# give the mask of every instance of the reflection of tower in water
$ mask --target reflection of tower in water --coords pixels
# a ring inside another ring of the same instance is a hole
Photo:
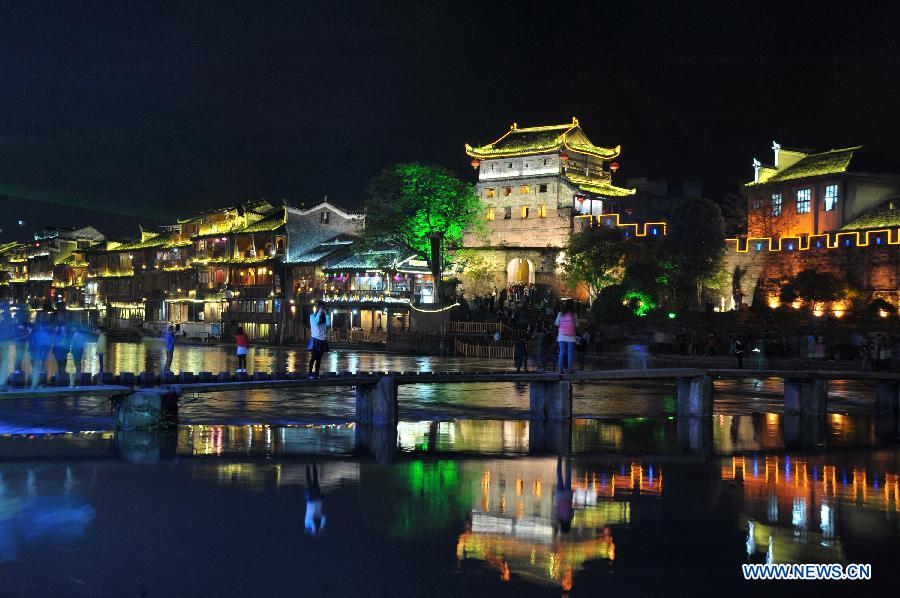
[[[457,547],[458,560],[478,559],[497,569],[503,581],[518,576],[571,589],[574,576],[587,560],[605,560],[611,565],[616,557],[612,526],[629,524],[631,520],[631,498],[637,495],[659,495],[662,491],[662,476],[658,467],[634,463],[621,465],[607,471],[583,469],[572,473],[571,484],[574,511],[570,530],[566,534],[556,521],[555,508],[557,476],[555,459],[521,461],[500,461],[481,464],[480,493],[473,497],[469,530],[459,536]]]

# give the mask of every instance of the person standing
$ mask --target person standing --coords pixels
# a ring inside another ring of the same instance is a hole
[[[586,332],[576,333],[576,345],[575,349],[578,357],[579,369],[584,371],[585,367],[586,351],[589,340]]]
[[[104,327],[98,327],[98,333],[96,347],[95,351],[98,359],[98,374],[104,374],[104,358],[108,348],[108,339]]]
[[[15,326],[14,340],[15,354],[15,373],[21,373],[25,355],[27,350],[31,333],[31,328],[27,322],[19,320]]]
[[[76,375],[81,374],[82,368],[82,362],[86,337],[85,331],[78,327],[72,335],[71,351]]]
[[[165,364],[163,368],[163,372],[171,372],[171,367],[173,359],[176,340],[175,327],[170,325],[164,337],[166,357]]]
[[[515,341],[514,350],[514,364],[517,372],[520,372],[523,367],[527,374],[528,370],[527,333],[521,331],[519,338]]]
[[[40,386],[41,375],[44,371],[46,358],[53,345],[52,336],[46,325],[42,324],[37,324],[30,338],[29,347],[29,351],[31,359],[32,375],[32,379],[31,388],[37,388]]]
[[[53,340],[53,353],[57,368],[58,375],[62,375],[66,373],[66,366],[70,345],[68,333],[64,325],[60,323],[55,328]]]
[[[567,371],[572,371],[573,353],[576,341],[575,337],[578,324],[578,319],[572,308],[571,300],[566,300],[562,305],[561,310],[556,317],[555,324],[558,329],[557,341],[559,349],[558,364],[558,369],[561,374]]]
[[[733,351],[738,363],[738,368],[741,369],[743,368],[744,351],[745,352],[743,339],[739,335],[734,338],[733,344]]]
[[[10,313],[5,303],[0,306],[0,393],[7,390],[11,358],[10,357],[10,351],[13,345],[16,329]]]
[[[247,357],[249,345],[249,338],[242,327],[238,327],[235,337],[235,341],[237,346],[236,351],[238,362],[236,373],[247,373]]]
[[[313,379],[319,377],[322,356],[328,351],[327,338],[327,315],[326,310],[323,304],[319,304],[315,312],[310,315],[310,319],[311,339],[308,348],[310,351],[310,359],[308,367],[308,378]]]
[[[594,337],[595,351],[598,356],[604,351],[604,335],[602,331],[598,330],[594,332]]]
[[[539,323],[533,339],[535,358],[535,368],[540,371],[544,370],[546,362],[546,355],[547,333],[544,323]]]

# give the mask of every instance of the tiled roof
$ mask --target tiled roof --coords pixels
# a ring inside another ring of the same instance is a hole
[[[607,197],[627,197],[635,194],[635,189],[628,189],[617,187],[608,183],[571,174],[567,174],[566,177],[570,182],[579,188],[587,192]]]
[[[466,154],[476,158],[498,158],[510,156],[553,152],[565,149],[607,159],[616,158],[620,152],[620,147],[606,148],[592,145],[581,129],[577,119],[573,119],[571,124],[520,128],[514,123],[508,132],[495,141],[484,146],[476,147],[466,144]]]
[[[749,182],[746,186],[775,183],[812,177],[837,174],[845,172],[850,164],[855,152],[861,149],[861,146],[834,150],[808,155],[789,167],[776,171],[773,175],[761,180],[757,183]]]
[[[307,250],[295,258],[292,262],[302,264],[313,264],[346,248],[354,242],[348,239],[346,240],[335,239],[320,244]]]
[[[401,254],[396,250],[383,250],[379,251],[365,250],[354,253],[343,260],[325,269],[327,271],[370,270],[388,268],[392,268],[401,259]]]
[[[251,223],[244,227],[233,232],[236,234],[249,233],[272,232],[284,226],[285,222],[285,215],[284,210],[279,210],[274,214]]]
[[[841,230],[860,230],[895,227],[900,226],[900,198],[895,198],[881,204],[877,207],[866,212],[854,220],[843,226]]]

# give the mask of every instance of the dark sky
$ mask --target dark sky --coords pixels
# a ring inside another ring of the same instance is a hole
[[[325,196],[353,208],[363,203],[367,181],[382,167],[399,160],[435,161],[472,178],[462,144],[491,141],[515,121],[522,125],[566,122],[575,114],[596,145],[623,145],[618,182],[639,175],[703,181],[713,198],[751,176],[751,157],[769,158],[773,138],[788,146],[826,148],[860,144],[893,159],[900,139],[900,70],[895,9],[864,9],[860,3],[649,2],[535,3],[339,2],[7,2],[0,0],[0,194],[33,200],[26,229],[41,215],[51,224],[73,224],[81,207],[112,213],[113,229],[155,216],[170,218],[206,208],[258,197],[308,204]],[[26,230],[14,225],[23,202],[7,202],[11,209],[0,210],[1,240]],[[44,201],[71,207],[60,211],[37,209]]]

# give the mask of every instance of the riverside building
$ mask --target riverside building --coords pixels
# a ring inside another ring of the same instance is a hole
[[[602,214],[618,213],[636,191],[613,185],[613,176],[617,169],[621,146],[603,147],[594,145],[585,134],[576,117],[570,123],[546,126],[520,127],[514,122],[507,132],[491,143],[479,146],[465,145],[465,151],[472,159],[471,164],[477,172],[477,193],[486,206],[487,240],[470,233],[464,238],[464,247],[476,250],[492,264],[497,288],[531,285],[560,294],[565,293],[558,276],[560,253],[569,236]]]

